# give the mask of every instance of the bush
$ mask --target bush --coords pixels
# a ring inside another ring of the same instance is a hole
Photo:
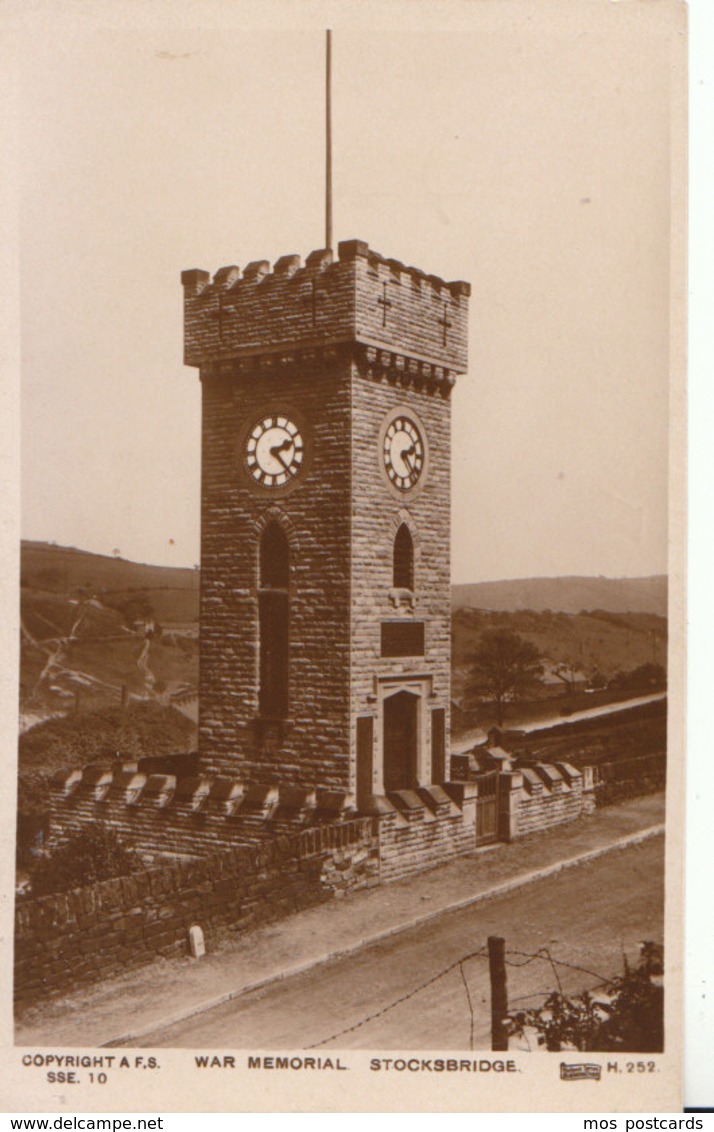
[[[166,754],[190,749],[193,741],[194,725],[178,713],[156,702],[128,704],[124,709],[118,705],[51,719],[28,730],[19,738],[19,764],[21,779],[40,773],[50,775],[57,769],[85,765],[90,762],[112,760],[116,751],[129,758],[150,754]]]
[[[663,974],[662,948],[651,942],[642,943],[640,960],[635,968],[631,968],[625,959],[625,974],[612,980],[596,998],[590,991],[570,998],[560,992],[552,992],[542,1007],[518,1013],[512,1020],[512,1032],[522,1034],[525,1028],[535,1029],[538,1034],[538,1043],[550,1051],[565,1049],[594,1052],[619,1051],[637,1053],[662,1052],[664,1047],[664,991],[661,982],[652,980]]]
[[[76,832],[67,841],[38,860],[32,869],[30,879],[32,897],[38,897],[129,875],[143,869],[142,861],[134,850],[126,846],[111,828],[99,823]]]

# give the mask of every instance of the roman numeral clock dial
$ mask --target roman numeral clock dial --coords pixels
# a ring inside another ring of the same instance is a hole
[[[254,483],[267,488],[281,488],[293,481],[303,466],[305,447],[301,431],[297,424],[287,415],[276,413],[265,416],[256,423],[245,440],[245,466]]]
[[[383,430],[382,453],[384,468],[391,484],[400,492],[410,492],[419,483],[425,468],[425,448],[421,431],[413,419],[408,414],[400,414],[392,417]]]

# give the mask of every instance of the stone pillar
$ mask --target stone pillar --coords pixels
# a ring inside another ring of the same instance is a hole
[[[508,842],[514,840],[518,837],[518,803],[523,784],[523,775],[516,771],[500,773],[498,787],[499,810],[498,827],[499,840]]]

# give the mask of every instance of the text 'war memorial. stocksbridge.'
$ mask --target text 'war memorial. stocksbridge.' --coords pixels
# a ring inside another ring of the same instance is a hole
[[[378,254],[354,239],[328,250],[266,262],[183,273],[186,363],[199,368],[203,397],[199,775],[140,774],[136,764],[117,759],[117,770],[89,766],[55,776],[50,839],[57,845],[86,823],[105,822],[137,849],[150,867],[132,876],[17,905],[17,995],[26,1002],[49,990],[124,970],[159,955],[186,953],[188,927],[201,924],[209,946],[222,929],[247,927],[350,891],[407,875],[498,840],[508,841],[575,818],[594,807],[592,775],[565,762],[517,767],[496,736],[470,754],[450,757],[450,421],[452,388],[467,367],[468,283],[445,281]]]

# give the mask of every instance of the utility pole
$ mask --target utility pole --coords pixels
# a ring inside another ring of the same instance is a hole
[[[491,989],[491,1019],[492,1051],[507,1051],[509,1047],[509,1040],[508,1029],[506,1020],[508,1015],[508,999],[505,957],[505,940],[501,937],[489,936],[488,941],[489,968]]]

